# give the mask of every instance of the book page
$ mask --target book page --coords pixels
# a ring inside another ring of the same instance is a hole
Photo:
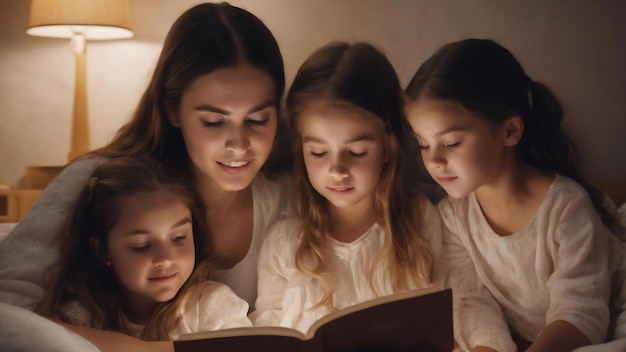
[[[284,327],[243,327],[239,328],[233,328],[211,331],[199,332],[181,335],[177,341],[183,341],[224,337],[233,337],[255,335],[259,336],[264,335],[279,336],[283,336],[295,338],[302,340],[305,340],[305,335],[297,330]]]

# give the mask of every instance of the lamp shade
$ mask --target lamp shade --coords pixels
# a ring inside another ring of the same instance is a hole
[[[77,34],[81,34],[87,40],[123,39],[132,37],[133,33],[130,29],[130,13],[128,0],[32,0],[31,4],[29,24],[27,31],[29,35],[58,38],[71,38]]]

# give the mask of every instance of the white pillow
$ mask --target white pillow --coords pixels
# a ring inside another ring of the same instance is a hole
[[[37,352],[41,351],[58,352],[84,351],[87,352],[99,352],[98,348],[80,336],[65,328],[28,310],[0,302],[0,351],[5,352]]]

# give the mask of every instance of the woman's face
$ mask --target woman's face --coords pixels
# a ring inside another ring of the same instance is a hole
[[[276,88],[271,76],[267,72],[246,64],[219,69],[200,77],[183,93],[178,114],[169,114],[172,124],[180,128],[192,163],[192,172],[196,180],[200,182],[205,179],[218,188],[227,191],[238,191],[248,187],[267,159],[272,149],[278,123]]]

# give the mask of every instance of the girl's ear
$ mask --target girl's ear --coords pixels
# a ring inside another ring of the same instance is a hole
[[[514,116],[506,119],[503,126],[505,135],[504,138],[504,145],[508,147],[512,147],[518,144],[523,134],[524,130],[524,124],[522,118],[519,116]]]
[[[171,124],[176,127],[180,129],[180,120],[179,115],[175,108],[168,104],[167,103],[165,108],[167,116],[167,117]]]

